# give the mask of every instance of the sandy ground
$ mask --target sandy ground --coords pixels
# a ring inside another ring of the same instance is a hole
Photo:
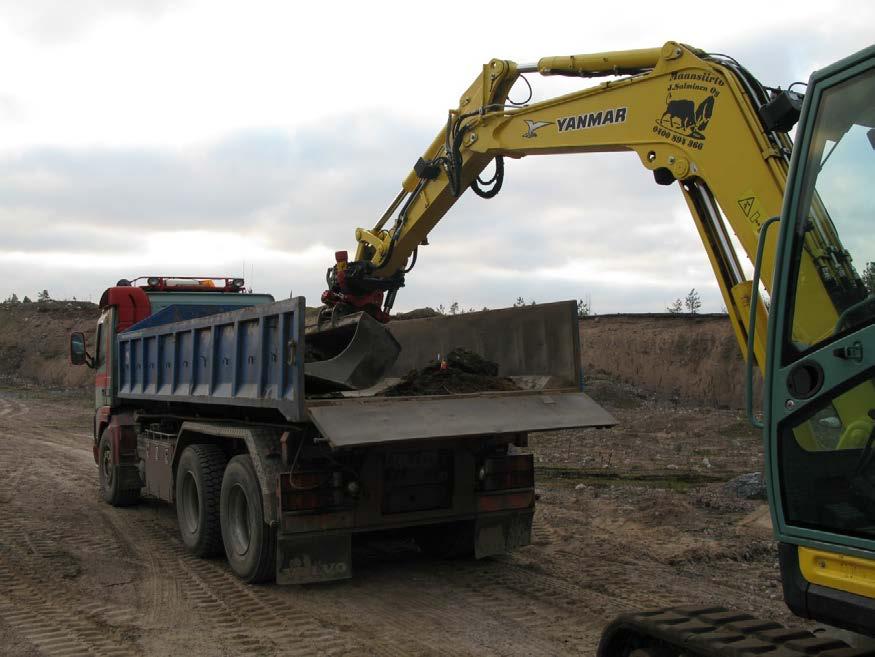
[[[632,389],[603,380],[591,382],[590,391],[621,419],[620,428],[546,434],[530,439],[538,470],[539,500],[533,545],[501,558],[458,562],[427,559],[407,543],[371,542],[355,548],[354,580],[302,587],[248,586],[237,582],[222,560],[200,560],[186,555],[177,536],[174,510],[166,505],[149,501],[130,509],[112,509],[98,498],[91,448],[89,400],[81,394],[0,388],[0,653],[7,655],[327,655],[592,655],[604,624],[621,611],[678,604],[723,604],[786,622],[792,621],[781,600],[776,557],[764,503],[738,500],[724,492],[721,481],[760,468],[761,444],[739,412],[684,407],[651,399]]]

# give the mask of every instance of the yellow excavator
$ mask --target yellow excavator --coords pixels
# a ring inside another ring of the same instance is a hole
[[[405,178],[400,192],[373,228],[357,228],[355,257],[339,250],[329,271],[323,301],[335,317],[362,311],[385,321],[431,230],[468,188],[485,199],[497,195],[505,179],[505,157],[632,150],[659,185],[677,185],[683,194],[718,281],[731,322],[748,365],[748,414],[764,432],[769,499],[779,552],[785,600],[794,614],[854,633],[875,637],[875,263],[875,243],[870,226],[875,207],[870,187],[875,176],[875,46],[812,74],[804,94],[765,87],[735,59],[671,41],[658,48],[545,58],[523,65],[497,58],[488,62],[448,115],[447,122]],[[873,648],[853,647],[831,636],[790,629],[737,612],[717,607],[630,612],[611,623],[603,635],[598,655],[640,657],[742,655],[875,655]],[[595,86],[537,103],[510,101],[510,89],[528,73],[605,79]],[[764,376],[763,414],[753,414],[751,384],[754,358]],[[754,269],[748,276],[731,238],[732,232]],[[487,180],[483,172],[492,162],[495,169]],[[787,134],[797,124],[795,145]],[[768,291],[768,311],[759,288]]]

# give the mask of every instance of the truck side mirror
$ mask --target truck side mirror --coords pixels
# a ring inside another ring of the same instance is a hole
[[[85,364],[91,367],[90,358],[87,352],[84,334],[81,332],[74,332],[70,335],[69,356],[71,365],[80,365]]]

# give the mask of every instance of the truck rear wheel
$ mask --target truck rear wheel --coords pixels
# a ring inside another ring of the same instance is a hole
[[[140,499],[140,488],[123,488],[121,478],[118,471],[118,467],[113,449],[113,445],[108,428],[102,432],[98,450],[99,486],[102,498],[112,506],[121,507],[133,505]]]
[[[263,501],[258,479],[249,455],[238,455],[231,459],[223,477],[220,504],[222,536],[228,561],[233,572],[242,580],[251,583],[270,581],[275,577],[276,543],[274,530],[264,522]]]
[[[201,557],[216,556],[222,552],[222,544],[219,507],[223,473],[227,462],[227,457],[219,446],[206,444],[194,444],[185,448],[179,460],[176,475],[175,498],[178,523],[182,540],[187,549],[194,554]]]

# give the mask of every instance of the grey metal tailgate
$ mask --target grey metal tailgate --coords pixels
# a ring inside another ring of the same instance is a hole
[[[618,422],[606,411],[584,393],[551,393],[546,392],[487,396],[439,397],[375,400],[350,399],[324,405],[309,405],[308,410],[311,418],[322,435],[335,449],[416,440],[517,432],[532,432],[568,428],[613,426]]]

